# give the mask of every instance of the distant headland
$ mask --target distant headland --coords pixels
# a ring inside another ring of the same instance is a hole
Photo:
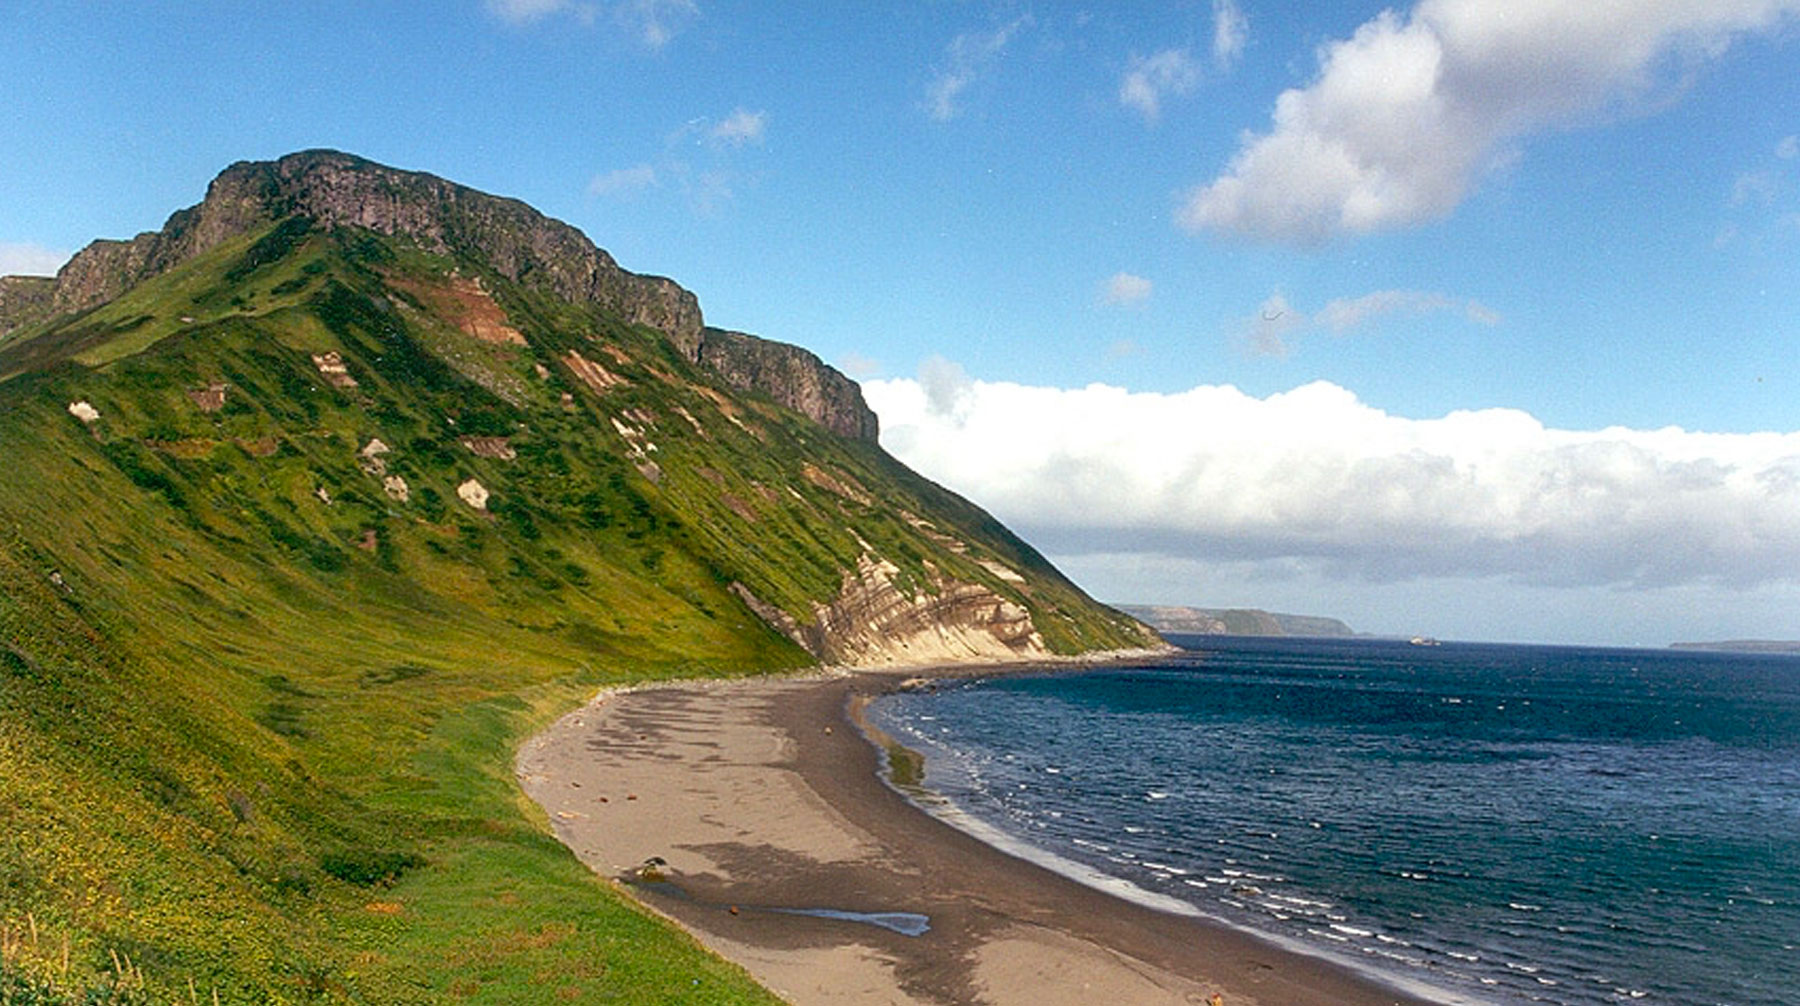
[[[1224,609],[1155,605],[1117,604],[1115,608],[1145,623],[1160,633],[1215,635],[1327,637],[1348,637],[1356,634],[1347,624],[1335,618],[1277,613],[1256,609]]]
[[[1800,640],[1756,640],[1752,639],[1703,642],[1677,642],[1671,644],[1671,648],[1681,650],[1711,651],[1743,653],[1790,654],[1800,655]]]

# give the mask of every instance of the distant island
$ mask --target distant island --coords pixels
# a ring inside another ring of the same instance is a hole
[[[1707,642],[1680,642],[1672,643],[1670,648],[1680,650],[1712,651],[1744,653],[1789,654],[1800,654],[1800,640],[1728,640]]]
[[[1328,637],[1348,637],[1356,634],[1347,624],[1335,618],[1277,613],[1256,609],[1224,609],[1153,605],[1119,604],[1115,608],[1147,624],[1160,633],[1216,635]]]

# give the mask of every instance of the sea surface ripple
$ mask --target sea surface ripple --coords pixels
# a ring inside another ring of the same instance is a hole
[[[1191,650],[1147,666],[991,678],[883,698],[870,711],[878,726],[926,756],[925,789],[957,814],[1024,846],[1273,937],[1469,1003],[1793,1005],[1800,989],[1800,657],[1463,644],[1422,647],[1394,641],[1190,637]]]

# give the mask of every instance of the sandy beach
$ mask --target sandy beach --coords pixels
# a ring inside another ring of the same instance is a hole
[[[1053,1006],[1095,1003],[1206,1003],[1216,993],[1227,1006],[1416,1006],[1420,1001],[1323,961],[1293,953],[1228,928],[1120,899],[988,846],[918,810],[879,779],[880,754],[849,717],[859,702],[895,687],[907,674],[860,671],[846,676],[728,682],[706,681],[606,694],[526,744],[516,762],[521,785],[547,812],[558,837],[586,862],[795,1004],[983,1003]]]

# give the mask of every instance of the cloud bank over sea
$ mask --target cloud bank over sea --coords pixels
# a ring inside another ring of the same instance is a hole
[[[1258,576],[1301,576],[1313,582],[1362,585],[1478,581],[1551,591],[1606,589],[1617,595],[1800,586],[1800,433],[1703,433],[1678,429],[1552,429],[1524,411],[1495,408],[1410,419],[1372,407],[1344,388],[1321,380],[1259,399],[1231,386],[1200,386],[1175,394],[1136,392],[1100,384],[1068,390],[970,379],[958,365],[936,358],[914,379],[867,381],[864,392],[882,419],[883,444],[902,461],[984,505],[1047,552],[1079,568],[1256,569]]]

